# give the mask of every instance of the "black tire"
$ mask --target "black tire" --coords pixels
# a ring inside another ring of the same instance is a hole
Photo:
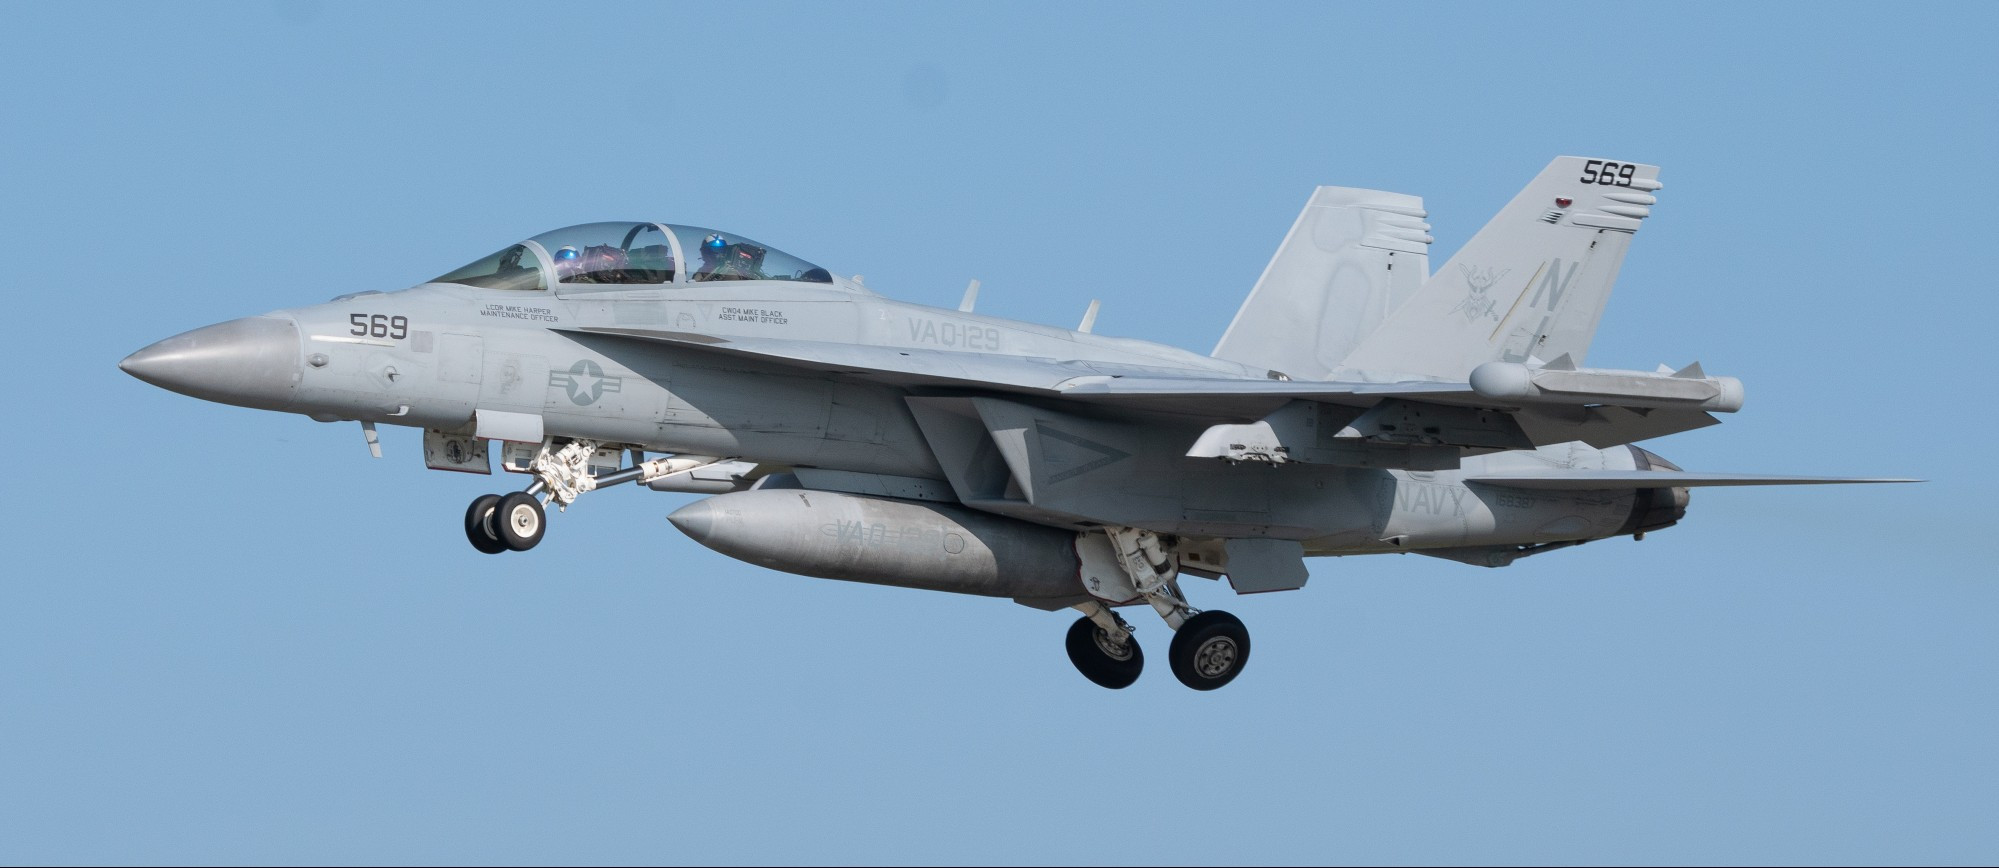
[[[1189,618],[1174,635],[1169,648],[1169,662],[1175,676],[1185,685],[1196,690],[1212,690],[1226,685],[1238,675],[1248,660],[1250,649],[1249,634],[1241,621],[1231,614],[1221,611],[1206,611]]]
[[[501,498],[491,518],[494,533],[507,548],[514,551],[526,551],[533,548],[541,541],[546,529],[545,509],[535,496],[522,492],[515,492]]]
[[[468,509],[465,518],[465,529],[468,540],[475,549],[483,553],[498,554],[508,550],[506,546],[494,533],[490,520],[501,499],[501,495],[489,494],[474,499]]]
[[[1066,639],[1066,647],[1073,664],[1090,681],[1108,689],[1121,689],[1134,683],[1142,672],[1144,660],[1142,650],[1134,637],[1129,639],[1120,650],[1109,644],[1107,634],[1088,617],[1080,618],[1069,630]],[[1117,649],[1125,652],[1123,657],[1116,656]]]

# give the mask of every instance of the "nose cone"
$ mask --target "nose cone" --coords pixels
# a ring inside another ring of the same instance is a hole
[[[295,323],[285,318],[263,316],[243,318],[208,326],[159,341],[128,356],[119,363],[120,369],[143,381],[179,393],[206,400],[261,409],[283,409],[291,400],[302,375],[300,336]]]
[[[683,507],[666,517],[670,523],[693,540],[706,544],[714,529],[717,510],[706,498]]]

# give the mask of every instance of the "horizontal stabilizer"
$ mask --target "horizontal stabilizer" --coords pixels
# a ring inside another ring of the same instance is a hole
[[[1560,473],[1505,474],[1468,477],[1463,481],[1517,488],[1547,490],[1591,490],[1686,487],[1919,482],[1923,480],[1902,478],[1864,478],[1772,475],[1667,471],[1574,470]]]

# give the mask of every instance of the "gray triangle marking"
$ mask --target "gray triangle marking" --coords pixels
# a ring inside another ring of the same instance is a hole
[[[1037,434],[1043,438],[1057,440],[1098,453],[1101,457],[1083,464],[1049,476],[1047,480],[1049,484],[1055,484],[1102,468],[1130,457],[1130,453],[1055,429],[1037,419],[1036,424]]]

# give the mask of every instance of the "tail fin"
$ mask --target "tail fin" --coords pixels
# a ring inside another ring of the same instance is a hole
[[[1340,187],[1318,187],[1211,355],[1308,379],[1323,379],[1404,300],[1409,299],[1428,277],[1427,247],[1430,241],[1421,198],[1400,194]]]
[[[1658,167],[1611,160],[1559,157],[1546,168],[1441,269],[1340,363],[1341,373],[1397,374],[1461,379],[1478,365],[1490,361],[1554,360],[1565,353],[1581,365],[1633,234],[1656,201]]]

